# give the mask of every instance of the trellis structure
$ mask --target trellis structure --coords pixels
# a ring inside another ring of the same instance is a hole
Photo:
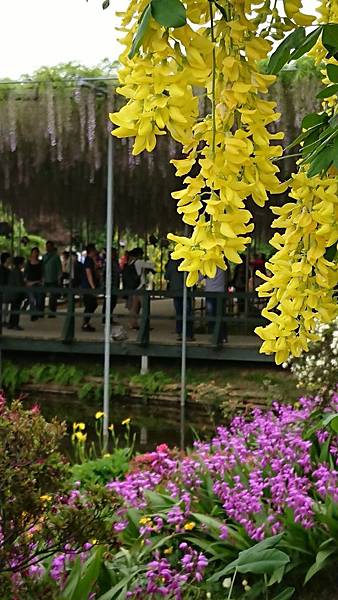
[[[70,77],[61,69],[52,79],[47,72],[22,82],[1,82],[0,91],[0,199],[20,217],[24,218],[30,229],[37,227],[41,218],[62,221],[67,234],[63,242],[68,245],[70,237],[86,242],[105,228],[105,212],[108,114],[121,101],[115,93],[116,82],[111,74],[101,73],[102,79],[87,77],[79,69],[79,77]],[[171,192],[179,186],[169,159],[179,155],[176,143],[165,136],[159,140],[157,151],[152,155],[145,153],[134,158],[131,153],[131,140],[115,140],[115,161],[114,184],[116,199],[114,221],[120,232],[128,230],[141,237],[157,231],[164,236],[170,230],[177,230],[180,226]],[[320,84],[315,68],[306,66],[291,74],[286,71],[271,91],[283,114],[282,130],[286,131],[286,145],[299,129],[302,117],[314,108],[311,103]],[[256,207],[256,240],[268,240],[271,218],[269,210]],[[291,159],[283,164],[284,169],[291,167]]]

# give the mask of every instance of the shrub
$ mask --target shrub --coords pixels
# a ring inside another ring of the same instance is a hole
[[[14,401],[10,406],[6,404],[4,397],[0,395],[0,586],[2,599],[29,598],[29,590],[35,587],[35,578],[45,573],[47,559],[59,553],[74,556],[88,549],[88,541],[96,539],[100,544],[111,538],[111,525],[115,507],[112,495],[103,487],[88,487],[85,495],[70,483],[70,467],[59,452],[59,445],[65,433],[65,426],[55,419],[50,424],[42,417],[38,405],[26,411],[19,401]],[[45,590],[53,590],[52,582],[46,580]]]
[[[291,370],[297,380],[298,386],[304,389],[311,394],[318,394],[327,399],[335,390],[337,386],[338,360],[338,316],[331,324],[318,324],[316,332],[319,338],[317,342],[310,343],[309,352],[303,354],[298,358],[294,358],[290,360]]]

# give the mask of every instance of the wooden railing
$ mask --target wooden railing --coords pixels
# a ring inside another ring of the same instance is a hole
[[[255,293],[234,292],[230,293],[208,293],[202,290],[188,291],[189,295],[192,299],[193,305],[192,318],[194,322],[206,320],[205,311],[205,298],[217,298],[216,317],[207,316],[207,320],[214,323],[213,331],[211,335],[211,344],[215,349],[222,344],[222,331],[225,325],[233,336],[240,330],[240,334],[251,335],[255,326],[265,321],[260,315],[262,304]],[[21,294],[27,298],[29,294],[40,295],[45,298],[52,293],[59,297],[56,314],[65,318],[60,333],[60,341],[65,344],[71,344],[75,336],[75,321],[85,316],[83,312],[76,310],[82,303],[83,295],[95,295],[103,300],[105,292],[101,289],[93,290],[92,289],[36,286],[23,288],[6,286],[0,286],[0,334],[4,336],[3,325],[3,307],[10,303],[11,294]],[[112,294],[120,298],[125,298],[132,295],[138,295],[142,297],[142,305],[139,320],[139,329],[137,333],[136,343],[142,346],[147,346],[150,342],[150,319],[153,323],[157,320],[168,320],[175,321],[174,308],[171,315],[153,315],[151,309],[152,301],[173,297],[169,291],[155,290],[112,290]],[[36,309],[27,311],[21,308],[11,312],[14,314],[43,316]],[[123,326],[123,320],[130,318],[128,314],[118,314],[119,303],[113,316],[120,319]],[[244,308],[239,319],[238,309],[239,305]],[[46,306],[44,313],[47,315],[51,314]],[[38,331],[40,321],[36,321],[35,325]]]

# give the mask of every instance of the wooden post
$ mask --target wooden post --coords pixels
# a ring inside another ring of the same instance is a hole
[[[212,339],[213,346],[216,348],[220,346],[222,341],[222,336],[223,314],[223,293],[217,293],[216,302],[217,300],[216,309],[216,317],[214,323],[214,327]]]
[[[61,339],[62,343],[66,344],[70,344],[74,341],[75,327],[75,301],[74,294],[72,289],[68,288],[67,293],[67,314],[64,323]]]

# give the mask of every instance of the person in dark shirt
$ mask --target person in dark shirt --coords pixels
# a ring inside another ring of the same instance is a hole
[[[7,285],[10,271],[10,254],[7,252],[3,252],[0,257],[0,286]]]
[[[42,286],[43,272],[43,268],[38,247],[33,247],[31,251],[30,257],[26,263],[25,268],[24,275],[27,287],[30,288],[28,295],[30,304],[31,316],[32,321],[38,320],[39,316],[43,316],[44,305],[45,297],[43,293],[34,291],[34,287]]]
[[[13,289],[11,289],[6,292],[6,299],[11,305],[11,309],[8,328],[18,330],[24,330],[19,324],[20,316],[19,312],[21,305],[26,296],[26,294],[21,290],[15,290],[16,287],[21,288],[25,286],[23,270],[24,264],[24,258],[19,256],[20,257],[14,257],[13,262],[13,267],[9,274],[8,283],[8,287]]]
[[[54,243],[50,240],[46,242],[46,253],[42,256],[43,276],[44,287],[54,288],[59,287],[62,270],[61,261]],[[54,292],[49,292],[49,309],[50,313],[47,318],[55,318],[57,309],[58,294]]]
[[[1,287],[7,285],[10,272],[11,255],[7,252],[2,252],[0,258],[0,316],[1,322],[3,319],[3,324],[6,324],[8,312],[8,305],[5,301],[4,289]]]
[[[88,244],[86,251],[86,256],[83,267],[81,282],[81,287],[88,290],[91,289],[95,290],[99,284],[99,277],[97,272],[96,261],[97,250],[94,244]],[[93,332],[95,329],[90,323],[91,316],[95,311],[97,307],[97,297],[92,294],[83,294],[84,308],[84,316],[82,328],[83,331]]]

